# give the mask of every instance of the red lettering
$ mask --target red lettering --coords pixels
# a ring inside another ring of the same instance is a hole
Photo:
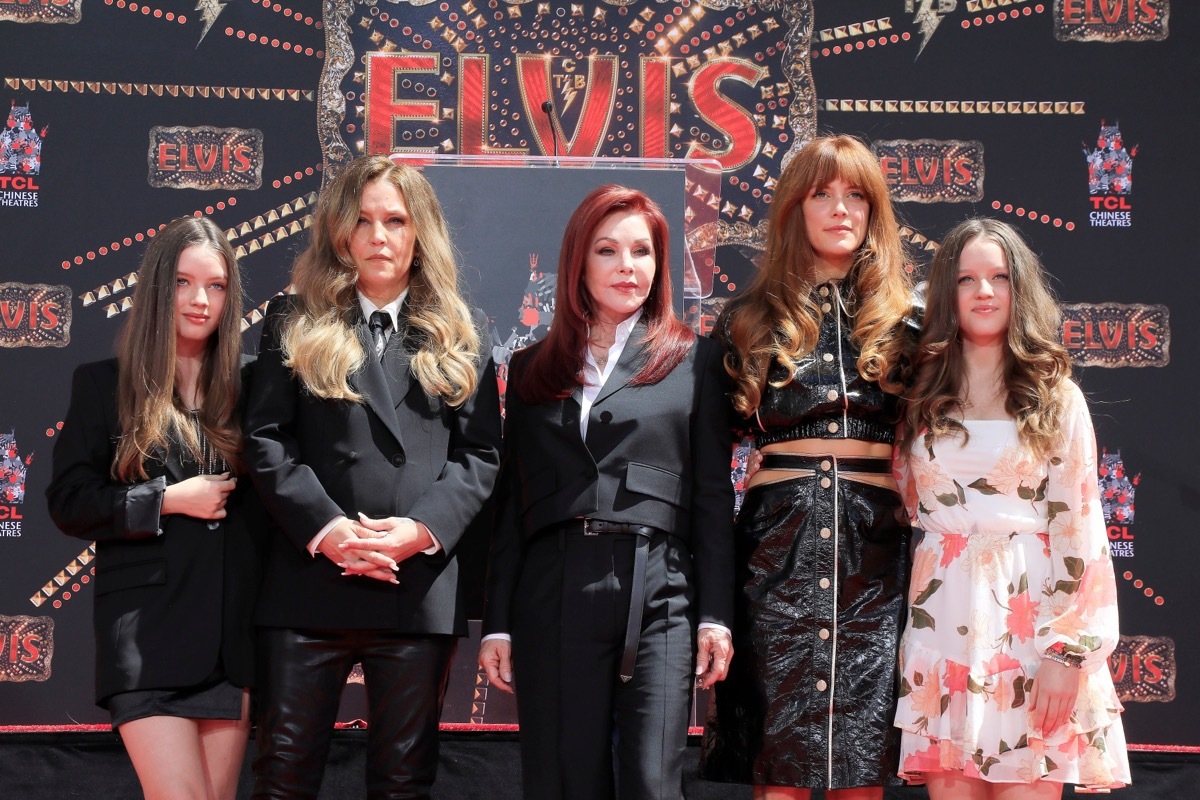
[[[1116,349],[1119,345],[1123,336],[1125,326],[1119,322],[1111,324],[1107,321],[1099,321],[1100,337],[1106,349]]]
[[[458,150],[465,155],[495,155],[505,153],[512,155],[528,154],[528,150],[524,148],[508,149],[493,147],[488,144],[488,107],[490,64],[490,57],[486,55],[468,55],[459,55],[458,106]],[[533,134],[536,138],[540,134],[535,127]]]
[[[1110,656],[1109,661],[1109,668],[1113,681],[1119,683],[1124,677],[1127,668],[1128,660],[1128,656],[1123,653],[1119,655]],[[1116,661],[1117,667],[1113,666],[1114,658]]]
[[[1111,25],[1121,22],[1122,18],[1129,23],[1154,23],[1159,15],[1155,0],[1062,0],[1062,19],[1065,24]]]
[[[1129,531],[1128,526],[1123,526],[1111,525],[1107,527],[1107,536],[1110,541],[1126,540],[1129,541],[1136,539]]]
[[[669,158],[669,121],[670,87],[669,59],[664,58],[640,57],[639,61],[640,69],[640,90],[642,114],[639,126],[641,143],[642,156],[646,158]]]
[[[1093,350],[1097,350],[1104,349],[1103,344],[1095,340],[1093,324],[1090,320],[1083,321],[1083,329],[1084,349]]]
[[[959,178],[954,179],[954,183],[961,185],[968,185],[974,181],[974,177],[970,168],[971,164],[970,160],[965,157],[961,157],[954,162],[955,171],[959,174]]]
[[[252,168],[252,158],[253,152],[248,145],[241,145],[233,150],[233,155],[236,162],[233,167],[233,171],[238,172],[249,172]]]
[[[25,311],[25,301],[0,301],[0,313],[7,328],[11,329],[20,327]],[[15,306],[15,314],[13,310]]]
[[[1156,348],[1159,342],[1159,338],[1157,334],[1158,326],[1155,322],[1147,321],[1138,326],[1137,330],[1140,336],[1141,342],[1137,345],[1141,349],[1150,350]]]
[[[1151,653],[1144,658],[1144,666],[1147,674],[1145,679],[1147,683],[1157,683],[1161,682],[1164,676],[1163,663],[1162,657],[1156,653]]]
[[[439,73],[440,56],[436,54],[369,52],[367,58],[366,103],[364,107],[364,126],[367,131],[367,153],[374,154],[397,152],[433,152],[435,148],[418,148],[398,147],[395,142],[395,125],[399,121],[439,122],[440,108],[438,101],[397,97],[397,76],[403,73]]]
[[[541,145],[543,153],[553,153],[554,136],[560,143],[559,151],[561,155],[589,157],[598,155],[608,129],[616,100],[618,62],[616,55],[597,55],[588,59],[586,90],[583,95],[575,132],[567,139],[558,114],[553,114],[553,121],[540,111],[543,103],[551,99],[551,61],[540,54],[522,54],[517,56],[517,71],[525,104],[526,116],[531,121],[534,135]]]
[[[0,189],[25,190],[36,190],[39,188],[34,177],[28,176],[19,176],[0,176]]]
[[[19,506],[0,506],[0,519],[19,520],[23,519]]]
[[[22,646],[28,655],[21,656],[21,660],[25,663],[33,663],[39,660],[40,656],[40,651],[37,646],[42,642],[42,637],[36,634],[27,634],[22,641]]]
[[[899,172],[895,157],[889,156],[885,156],[880,159],[880,165],[886,181],[890,184],[894,184]]]
[[[174,169],[177,165],[176,145],[170,142],[163,142],[159,144],[158,153],[158,169],[162,171],[169,171]]]
[[[691,144],[685,156],[713,157],[720,162],[723,170],[737,170],[750,162],[760,149],[759,130],[750,112],[723,95],[718,86],[726,79],[735,80],[754,86],[769,74],[767,69],[742,59],[724,57],[711,60],[693,73],[690,83],[690,93],[694,100],[697,113],[709,124],[721,131],[725,136],[727,143],[721,150],[712,150],[697,142]]]
[[[1065,320],[1063,326],[1063,345],[1069,348],[1077,348],[1082,345],[1080,328],[1082,324],[1077,320]]]
[[[916,169],[918,178],[923,185],[930,185],[934,183],[937,177],[939,170],[939,164],[935,161],[931,160],[927,161],[919,156],[916,160]]]
[[[217,160],[219,156],[219,150],[214,146],[199,145],[192,145],[196,162],[200,171],[207,172],[211,172],[216,165]]]
[[[192,172],[197,171],[195,166],[189,161],[189,148],[185,145],[183,145],[178,147],[179,155],[179,164],[178,171],[185,172]]]
[[[58,312],[61,308],[59,304],[55,302],[49,302],[42,305],[42,314],[44,321],[40,327],[47,330],[57,327],[59,323],[59,319]]]

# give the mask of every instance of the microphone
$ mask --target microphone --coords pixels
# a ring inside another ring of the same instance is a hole
[[[542,103],[541,109],[548,117],[553,145],[553,154],[556,160],[559,156],[559,151],[557,135],[557,131],[555,123],[554,103],[548,99]]]

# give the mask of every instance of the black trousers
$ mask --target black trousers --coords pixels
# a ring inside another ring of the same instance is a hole
[[[694,609],[690,553],[664,534],[653,536],[648,557],[644,612],[633,680],[622,682],[618,677],[629,606],[635,535],[549,534],[534,541],[526,554],[513,608],[513,647],[525,799],[539,800],[679,800],[694,675]]]
[[[367,796],[372,799],[427,798],[436,775],[438,755],[438,727],[451,661],[458,640],[451,636],[410,637],[379,630],[309,630],[262,628],[259,632],[260,651],[258,685],[260,709],[256,742],[259,755],[254,762],[255,798],[317,798],[341,696],[347,678],[355,662],[362,665],[368,705]]]

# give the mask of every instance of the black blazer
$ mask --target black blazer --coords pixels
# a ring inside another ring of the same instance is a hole
[[[500,419],[495,368],[490,359],[480,359],[477,392],[458,409],[426,394],[412,372],[405,368],[398,397],[392,397],[382,365],[369,355],[362,369],[349,377],[349,384],[366,398],[362,403],[319,399],[308,392],[283,361],[279,331],[295,300],[287,296],[274,300],[268,308],[255,382],[249,395],[246,420],[246,459],[263,500],[282,532],[273,542],[257,614],[257,624],[270,627],[385,629],[403,633],[465,635],[466,617],[458,584],[457,544],[491,493],[499,467]],[[305,547],[329,521],[341,514],[355,521],[360,511],[372,517],[406,516],[424,523],[443,546],[435,556],[419,554],[401,563],[397,585],[359,576],[347,576],[323,555],[311,556]],[[374,351],[356,303],[356,332],[368,354]],[[416,345],[407,338],[399,343],[410,353]]]
[[[208,521],[181,515],[159,516],[164,488],[187,478],[176,451],[147,462],[148,482],[127,484],[112,479],[111,470],[121,429],[117,417],[118,362],[113,359],[81,365],[74,373],[69,409],[53,451],[53,476],[46,492],[51,516],[63,533],[96,542],[94,621],[96,645],[96,697],[100,706],[113,693],[143,689],[181,688],[198,684],[211,675],[221,657],[226,676],[237,686],[251,686],[254,674],[252,610],[270,526],[244,475],[226,504],[227,516],[212,530]],[[243,367],[243,391],[251,379],[249,361]]]
[[[715,341],[701,338],[678,366],[658,384],[633,386],[628,383],[646,359],[641,343],[647,327],[640,320],[590,411],[586,443],[579,429],[580,404],[573,397],[537,405],[524,404],[517,390],[528,351],[516,354],[510,366],[509,390],[506,395],[504,495],[490,556],[483,634],[511,631],[511,600],[520,575],[523,548],[534,535],[553,524],[581,517],[654,526],[672,533],[687,544],[693,561],[700,621],[731,626],[733,598],[733,491],[731,481],[730,419],[721,349]]]

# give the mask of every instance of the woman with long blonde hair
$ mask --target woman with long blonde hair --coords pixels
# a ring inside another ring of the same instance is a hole
[[[846,136],[827,136],[808,142],[781,173],[769,218],[764,263],[746,293],[730,302],[718,321],[715,335],[725,344],[725,367],[736,383],[731,401],[764,459],[752,478],[735,527],[740,576],[734,647],[738,655],[725,682],[717,685],[704,740],[703,773],[711,779],[753,783],[756,798],[807,798],[814,787],[842,800],[881,798],[883,783],[893,782],[899,739],[890,723],[895,705],[896,658],[907,576],[909,529],[889,466],[905,352],[912,301],[897,224],[878,161],[859,140]]]
[[[1084,397],[1072,379],[1069,356],[1061,341],[1061,315],[1039,261],[1015,227],[995,220],[975,219],[959,224],[946,235],[929,270],[926,325],[917,355],[895,464],[910,514],[924,533],[915,550],[909,619],[902,643],[900,699],[895,724],[902,732],[901,777],[927,785],[932,800],[1058,800],[1066,783],[1104,791],[1130,782],[1118,700],[1106,662],[1119,638],[1114,574],[1097,484],[1095,437]]]
[[[367,774],[368,796],[426,797],[436,774],[438,721],[456,639],[467,631],[458,589],[457,546],[490,493],[499,465],[499,400],[493,363],[480,355],[481,315],[472,313],[459,294],[457,268],[442,210],[429,184],[417,170],[380,155],[350,162],[330,183],[317,203],[309,246],[296,262],[292,275],[297,294],[278,298],[268,309],[256,376],[248,400],[246,459],[265,503],[278,524],[256,618],[262,655],[263,714],[257,728],[256,797],[317,797],[341,692],[353,664],[362,664],[369,712]]]
[[[98,704],[110,711],[147,798],[180,797],[234,798],[249,728],[249,688],[254,676],[251,617],[266,526],[235,478],[242,469],[239,395],[242,383],[240,272],[226,235],[207,218],[183,217],[158,230],[146,252],[116,359],[83,365],[75,371],[69,409],[54,451],[54,472],[47,494],[52,518],[65,533],[96,542],[95,618]]]

